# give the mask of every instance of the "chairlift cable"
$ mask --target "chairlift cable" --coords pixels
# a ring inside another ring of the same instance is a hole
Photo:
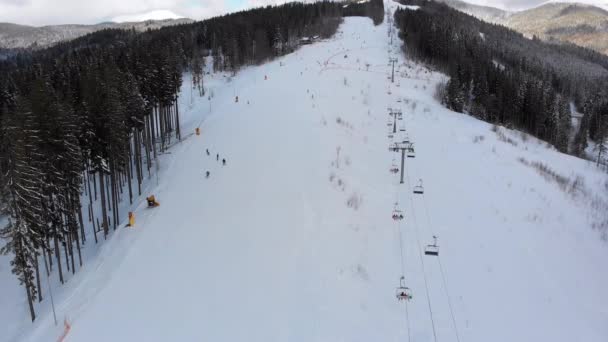
[[[437,258],[439,266],[442,279],[443,288],[447,299],[454,330],[457,342],[460,342],[460,338],[456,322],[452,303],[447,284],[445,273],[443,269],[439,254]],[[430,217],[425,193],[422,193],[423,205],[425,210],[426,220],[427,218],[428,229],[434,237],[436,235],[433,230]],[[408,187],[409,185],[409,176],[408,178]]]
[[[459,332],[458,331],[454,313],[451,302],[451,298],[448,291],[447,282],[444,273],[441,261],[439,256],[437,256],[437,258],[439,265],[443,283],[443,287],[447,298],[454,329],[457,341],[460,342]]]
[[[403,241],[401,229],[401,224],[399,221],[397,225],[397,230],[399,242],[400,251],[401,269],[401,274],[403,278],[405,275],[405,260],[403,250]],[[411,332],[410,327],[409,314],[407,305],[408,305],[407,301],[405,301],[405,313],[406,325],[408,337],[408,342],[411,342]]]
[[[405,306],[406,322],[408,337],[408,342],[411,342],[411,333],[410,326],[409,315],[408,308],[408,304],[406,301]]]
[[[413,196],[408,196],[411,209],[411,214],[416,235],[416,239],[422,268],[428,306],[431,322],[434,339],[435,342],[437,342],[437,337],[433,315],[432,307],[430,298],[430,294],[426,274],[424,263],[424,259],[422,254],[422,250],[420,242],[419,235],[412,197]],[[406,173],[408,191],[411,192],[411,187],[409,173]]]
[[[399,222],[397,223],[397,227],[399,242],[400,251],[401,265],[401,273],[404,277],[405,275],[405,260],[403,250],[403,236],[401,226],[401,222]]]
[[[437,258],[439,265],[444,291],[446,295],[454,329],[457,341],[460,342],[460,339],[456,322],[453,308],[452,303],[447,284],[445,273],[443,269],[439,254]],[[424,205],[428,223],[429,230],[433,233],[430,216],[428,210],[428,206],[426,200],[426,195],[422,194],[423,201],[423,205]]]

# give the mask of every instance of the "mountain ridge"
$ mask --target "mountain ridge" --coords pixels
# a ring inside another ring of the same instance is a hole
[[[184,18],[178,19],[147,20],[136,22],[103,22],[91,25],[79,24],[65,24],[59,25],[33,26],[2,22],[0,22],[0,49],[34,49],[47,47],[62,41],[74,39],[99,30],[108,29],[134,29],[138,31],[144,31],[148,29],[157,29],[166,26],[171,26],[194,22],[194,19]]]
[[[608,13],[607,8],[590,4],[575,2],[558,2],[550,1],[529,9],[518,11],[508,11],[492,7],[472,4],[458,0],[438,0],[455,9],[485,21],[506,26],[519,32],[530,38],[537,37],[541,39],[557,43],[570,43],[589,48],[608,55]]]

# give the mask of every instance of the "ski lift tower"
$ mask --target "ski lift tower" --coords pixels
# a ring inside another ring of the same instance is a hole
[[[400,183],[403,184],[404,182],[404,166],[406,155],[406,151],[409,151],[409,144],[405,142],[396,142],[390,145],[389,146],[389,151],[396,152],[401,152],[401,164]]]
[[[394,76],[395,64],[398,60],[397,58],[391,57],[389,60],[389,61],[392,65],[392,72],[391,79],[391,83],[394,83]]]
[[[399,108],[399,110],[393,110],[392,108],[388,108],[389,112],[389,116],[392,116],[393,118],[393,133],[394,135],[397,131],[397,119],[401,120],[402,118],[402,112]]]

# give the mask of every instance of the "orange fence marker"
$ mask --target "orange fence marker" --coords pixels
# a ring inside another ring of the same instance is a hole
[[[134,227],[135,223],[135,216],[133,212],[129,212],[128,214],[129,220],[128,228],[129,227]]]

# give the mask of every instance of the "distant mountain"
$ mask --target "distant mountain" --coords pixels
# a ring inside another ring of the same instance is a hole
[[[551,1],[531,9],[515,12],[511,12],[491,7],[474,5],[458,0],[438,0],[459,11],[469,14],[485,21],[504,25],[522,33],[529,38],[536,36],[541,39],[557,42],[568,42],[592,49],[608,55],[608,11],[602,8],[587,4]]]
[[[138,31],[144,31],[148,29],[157,29],[166,26],[176,25],[193,22],[192,19],[183,18],[179,19],[149,20],[138,22],[126,22],[120,23],[108,22],[92,25],[57,25],[37,27],[7,23],[0,23],[0,49],[35,48],[45,47],[61,41],[71,40],[99,30],[112,28],[125,29],[134,29]]]
[[[458,0],[437,0],[437,2],[441,2],[446,4],[451,7],[460,11],[476,17],[485,21],[495,23],[501,23],[507,18],[514,13],[493,7],[477,5]]]
[[[608,11],[594,6],[575,3],[548,3],[539,7],[513,14],[502,23],[530,37],[535,35],[542,39],[548,40],[565,41],[596,50],[608,55]]]

